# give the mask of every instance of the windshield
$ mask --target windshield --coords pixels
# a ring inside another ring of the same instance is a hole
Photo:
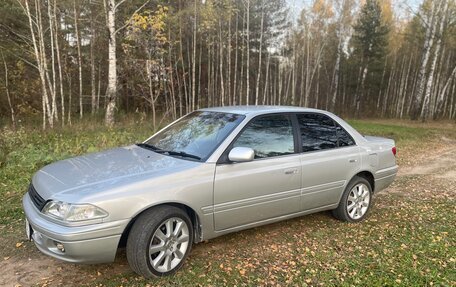
[[[202,160],[206,160],[219,145],[245,117],[243,115],[227,113],[203,111],[197,111],[189,114],[172,125],[161,131],[144,143],[157,148],[157,151],[169,151],[168,155],[172,155],[181,156],[185,154],[200,158]]]

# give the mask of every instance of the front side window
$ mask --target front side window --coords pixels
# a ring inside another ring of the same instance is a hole
[[[255,158],[265,158],[290,154],[294,153],[294,142],[292,124],[288,116],[284,115],[270,115],[257,118],[250,122],[237,139],[232,147],[247,147],[252,148],[255,152]]]
[[[202,111],[197,111],[186,116],[166,129],[161,131],[145,143],[154,147],[157,152],[171,151],[167,154],[172,155],[178,153],[184,153],[189,154],[201,159],[207,159],[219,145],[246,116],[229,113]]]
[[[302,143],[302,151],[305,152],[322,150],[336,148],[338,144],[336,127],[334,121],[330,118],[324,115],[320,114],[298,114],[297,117],[299,125],[300,132]]]

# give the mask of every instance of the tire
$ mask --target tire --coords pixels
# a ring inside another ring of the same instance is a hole
[[[348,222],[358,222],[363,220],[367,215],[369,211],[372,204],[372,188],[368,180],[362,177],[356,176],[349,182],[343,194],[339,204],[337,208],[332,211],[334,217],[340,220]]]
[[[172,206],[163,205],[146,211],[140,215],[133,225],[128,237],[126,249],[127,259],[132,270],[145,278],[160,277],[172,274],[181,268],[191,249],[193,241],[193,227],[190,219],[186,212],[179,208]]]

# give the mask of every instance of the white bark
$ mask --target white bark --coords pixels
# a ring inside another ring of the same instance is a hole
[[[441,14],[438,33],[437,36],[436,48],[435,48],[433,61],[431,65],[429,75],[427,80],[424,94],[424,98],[420,115],[420,117],[424,122],[428,118],[430,110],[429,105],[430,105],[430,101],[434,78],[435,71],[440,52],[442,40],[443,30],[446,18],[446,13],[448,6],[448,1],[444,1],[445,3]]]
[[[108,126],[113,126],[114,122],[114,113],[116,108],[117,94],[117,65],[116,42],[116,36],[119,31],[126,27],[129,21],[123,26],[116,30],[116,12],[119,6],[127,0],[121,0],[116,5],[116,0],[103,0],[104,5],[106,14],[106,23],[108,30],[109,39],[108,44],[108,84],[106,98],[107,102],[106,106],[105,123]],[[149,1],[148,0],[135,11],[132,16],[140,11]]]
[[[56,35],[55,38],[55,44],[57,60],[58,69],[59,83],[60,94],[61,108],[61,121],[63,127],[65,123],[65,102],[64,98],[63,81],[63,77],[61,60],[60,51],[59,41],[58,38],[59,24],[56,18],[56,0],[54,0],[53,6],[54,8],[53,17],[54,15],[54,27]]]
[[[337,97],[338,89],[339,76],[340,64],[342,48],[342,37],[340,34],[339,39],[339,41],[336,53],[336,60],[334,69],[333,80],[333,84],[331,85],[333,89],[333,93],[331,99],[330,110],[334,112],[335,110],[335,106]]]
[[[220,76],[221,82],[220,80],[221,86],[220,96],[221,98],[221,105],[224,106],[225,104],[225,98],[224,85],[223,66],[223,47],[222,32],[222,28],[221,19],[219,22],[219,62]]]
[[[434,39],[435,29],[434,21],[435,15],[435,1],[431,1],[431,13],[429,17],[429,21],[425,24],[427,24],[425,36],[425,40],[424,45],[422,51],[421,65],[419,70],[418,79],[418,85],[417,90],[413,99],[411,113],[411,119],[417,119],[420,113],[420,109],[424,92],[426,80],[426,69]]]
[[[82,61],[81,48],[81,44],[79,30],[79,19],[78,21],[79,16],[79,12],[76,5],[76,0],[74,0],[74,15],[75,35],[77,47],[78,63],[78,72],[79,94],[79,114],[81,119],[83,115],[83,105],[82,74]]]
[[[261,73],[262,63],[262,53],[263,39],[264,19],[264,11],[262,11],[261,14],[260,34],[260,38],[259,55],[259,59],[257,75],[256,83],[255,100],[255,105],[258,105],[259,97],[259,88],[261,76],[262,72]]]
[[[116,50],[116,32],[115,28],[116,6],[115,0],[106,0],[105,4],[107,16],[107,26],[109,34],[108,51],[108,75],[107,100],[107,104],[105,118],[105,124],[108,126],[113,126],[114,122],[114,112],[116,107],[117,89],[117,68],[116,61],[117,63]]]
[[[193,58],[192,65],[192,93],[191,110],[195,110],[195,104],[196,92],[195,88],[196,84],[196,69],[195,71],[196,65],[196,50],[197,30],[197,0],[194,0],[194,11],[193,40],[193,49],[192,54]]]
[[[235,54],[234,73],[233,87],[232,104],[235,105],[237,104],[236,96],[237,92],[237,81],[238,61],[238,52],[239,48],[238,43],[238,12],[236,12],[236,22],[235,27],[236,25],[235,36],[236,40],[235,41],[235,47],[236,45]]]
[[[51,128],[53,127],[53,119],[52,115],[50,111],[48,94],[46,77],[44,65],[45,58],[43,58],[43,52],[41,48],[41,42],[40,38],[42,33],[35,31],[35,25],[39,30],[41,27],[36,19],[34,20],[30,10],[30,6],[28,0],[25,0],[25,5],[24,9],[28,19],[30,31],[32,39],[33,50],[40,78],[41,85],[42,91],[42,97],[43,129],[47,128],[46,127],[46,121],[48,121]],[[35,0],[35,11],[39,11],[39,2]],[[35,19],[39,17],[37,12]]]
[[[12,124],[13,129],[15,130],[16,126],[15,113],[12,103],[10,95],[9,84],[8,67],[6,62],[3,56],[3,52],[2,55],[2,57],[4,65],[5,73],[5,87],[8,104],[10,109]]]
[[[246,93],[245,97],[246,105],[249,105],[250,91],[250,85],[249,81],[250,75],[250,0],[246,0],[247,2],[246,19],[247,17],[246,24],[246,38],[247,43],[246,54]]]
[[[265,105],[267,101],[267,96],[269,80],[269,76],[270,60],[271,56],[269,52],[268,55],[266,66],[265,83],[264,91],[263,94],[262,105]]]
[[[94,13],[92,0],[91,0],[89,6],[90,4],[90,17],[91,21],[90,26],[91,31],[90,48],[90,68],[91,90],[91,113],[94,114],[97,107],[96,82],[95,69],[94,48],[95,43],[94,42],[95,37],[96,39],[96,34],[94,26],[94,19],[93,15]]]
[[[54,20],[54,19],[51,7],[51,2],[50,0],[47,4],[48,17],[49,23],[50,38],[51,48],[51,58],[52,80],[52,89],[53,93],[51,94],[52,98],[51,100],[52,102],[52,115],[50,115],[56,119],[54,120],[58,120],[57,106],[56,101],[56,81],[55,60],[55,50],[54,45],[55,45],[53,24]]]
[[[228,31],[227,46],[227,58],[228,56],[227,63],[228,68],[227,71],[227,90],[228,104],[231,105],[232,105],[231,89],[231,72],[232,74],[231,65],[231,36],[232,38],[231,31],[231,11],[229,11]]]
[[[454,78],[456,75],[456,66],[455,66],[452,71],[450,75],[446,81],[441,92],[439,94],[437,99],[436,108],[436,115],[438,116],[441,114],[442,110],[442,108],[445,97],[446,92],[451,82]]]

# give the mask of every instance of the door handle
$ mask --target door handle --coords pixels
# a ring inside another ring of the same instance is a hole
[[[357,159],[350,159],[349,162],[352,163],[353,163],[357,162]]]
[[[294,169],[288,169],[283,172],[288,175],[294,174],[297,174],[298,173],[298,169],[296,168],[292,168]]]

